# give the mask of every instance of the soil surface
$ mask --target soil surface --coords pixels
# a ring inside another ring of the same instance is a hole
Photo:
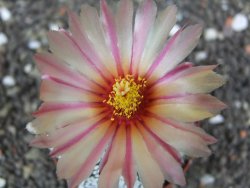
[[[202,122],[202,127],[217,138],[219,142],[212,146],[213,153],[209,158],[195,159],[187,173],[187,188],[250,188],[250,141],[249,137],[250,133],[250,30],[247,24],[250,20],[250,0],[158,0],[156,4],[160,7],[175,3],[179,8],[177,27],[189,23],[204,23],[204,32],[198,46],[187,59],[198,65],[218,64],[217,72],[225,76],[227,84],[212,94],[228,104],[228,109],[223,111],[221,115]],[[77,11],[82,3],[87,2],[99,8],[97,0],[9,0],[0,0],[0,187],[13,188],[64,188],[67,184],[62,180],[57,180],[55,172],[55,162],[48,157],[48,151],[28,147],[28,142],[33,136],[24,128],[32,119],[31,113],[36,110],[40,103],[38,96],[40,78],[32,57],[34,53],[48,50],[46,35],[48,30],[60,27],[67,28],[67,22],[66,11],[67,7]],[[81,187],[94,187],[88,182],[89,186],[85,185]],[[89,182],[96,181],[95,176]]]

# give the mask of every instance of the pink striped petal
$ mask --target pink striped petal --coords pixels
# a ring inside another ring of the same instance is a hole
[[[158,13],[154,26],[151,30],[143,54],[140,68],[139,69],[139,74],[144,75],[152,62],[156,56],[158,52],[162,49],[164,44],[165,44],[167,38],[170,31],[174,25],[176,21],[176,18],[177,8],[175,5],[171,5],[166,8]]]
[[[148,112],[146,116],[154,118],[166,124],[168,125],[166,126],[171,126],[171,127],[185,131],[190,132],[199,136],[205,141],[209,144],[213,144],[213,143],[217,142],[217,139],[212,136],[207,134],[203,129],[199,127],[195,124],[191,123],[187,123],[179,122],[169,119],[165,117],[160,116],[156,114]]]
[[[92,134],[88,134],[80,139],[77,143],[72,146],[68,152],[63,153],[58,161],[57,166],[57,175],[61,178],[71,179],[71,184],[79,183],[78,182],[79,174],[81,177],[79,178],[87,178],[91,173],[91,166],[94,166],[97,162],[102,153],[105,148],[105,146],[109,139],[108,140],[107,136],[112,134],[112,129],[109,130],[110,126],[110,121],[107,121],[101,124],[90,133]],[[92,156],[94,161],[93,161],[88,157]],[[96,156],[94,156],[94,151],[96,151]],[[86,162],[91,162],[87,165]]]
[[[48,53],[44,53],[40,54],[35,54],[34,58],[40,71],[42,75],[48,75],[66,82],[77,87],[96,91],[99,91],[104,87],[90,80],[82,74],[81,74],[77,71],[72,69],[72,67],[68,66],[65,62],[52,54]]]
[[[61,127],[63,127],[69,124],[80,120],[86,118],[92,117],[99,113],[104,109],[100,108],[97,108],[96,104],[87,103],[75,102],[68,103],[70,102],[66,103],[64,103],[58,104],[54,103],[50,104],[43,104],[37,112],[33,114],[36,116],[36,119],[32,121],[32,125],[36,133],[39,134],[46,133]]]
[[[163,141],[167,143],[179,151],[182,152],[187,155],[193,157],[206,157],[211,154],[211,152],[207,146],[208,143],[201,138],[201,137],[194,134],[190,132],[177,129],[172,127],[167,124],[155,119],[144,117],[143,119],[145,123],[144,124],[150,130],[155,134],[160,137]]]
[[[126,136],[126,132],[125,125],[121,124],[116,126],[120,126],[116,134],[112,144],[112,147],[109,154],[108,160],[103,169],[100,175],[99,182],[99,188],[117,188],[118,186],[119,178],[122,174],[122,171],[124,163],[125,156]]]
[[[103,98],[97,94],[91,92],[83,89],[66,84],[66,83],[53,80],[49,79],[44,79],[41,84],[40,95],[40,99],[46,102],[73,102],[102,102]]]
[[[183,170],[181,166],[169,153],[164,150],[150,134],[144,129],[142,125],[138,127],[145,141],[150,152],[153,156],[153,158],[157,161],[160,166],[162,171],[165,175],[165,179],[166,179],[170,182],[183,186],[186,184],[184,175]]]
[[[104,31],[105,31],[108,42],[108,46],[109,45],[114,58],[116,63],[118,74],[121,75],[123,74],[123,70],[122,68],[120,52],[118,46],[118,42],[117,33],[115,25],[114,17],[107,4],[106,0],[101,0],[101,18],[103,25]]]
[[[164,181],[164,177],[159,166],[156,161],[152,158],[151,152],[148,149],[142,136],[139,132],[135,125],[133,125],[132,127],[131,125],[132,133],[131,132],[132,137],[133,155],[134,157],[138,173],[143,185],[145,188],[162,187],[162,185]]]
[[[89,62],[91,62],[91,65],[95,67],[95,69],[103,73],[106,79],[113,79],[112,75],[113,76],[117,76],[116,74],[114,75],[111,74],[115,73],[112,69],[111,72],[107,68],[103,63],[94,49],[93,46],[90,41],[87,37],[84,31],[84,29],[79,20],[78,16],[74,13],[70,11],[68,12],[69,18],[69,23],[70,29],[72,33],[74,41],[77,43],[84,53]]]
[[[156,15],[157,9],[155,2],[152,0],[145,0],[139,7],[136,13],[134,26],[133,41],[133,46],[132,57],[131,61],[130,68],[131,73],[136,73],[134,72],[138,70],[139,65],[141,62],[142,55],[145,48],[145,45],[147,41],[148,36],[152,27],[153,27]]]
[[[98,55],[101,61],[104,62],[109,71],[115,75],[117,75],[116,64],[108,45],[106,43],[102,26],[100,22],[100,19],[97,11],[96,8],[92,7],[87,4],[84,4],[81,9],[80,19],[81,25],[80,24],[81,30],[91,43],[94,50]]]
[[[92,130],[100,124],[102,124],[106,119],[106,121],[108,120],[103,117],[107,114],[102,113],[88,119],[83,119],[74,123],[73,123],[49,133],[50,134],[45,134],[38,136],[34,139],[32,141],[30,144],[37,147],[44,148],[54,148],[67,144],[73,145],[76,141],[75,142],[71,141],[74,140],[78,135],[82,135],[82,134],[86,135]],[[51,151],[54,153],[55,150]]]
[[[203,66],[199,67],[193,67],[181,72],[180,73],[175,75],[171,78],[159,82],[152,87],[150,88],[153,93],[153,97],[168,95],[170,96],[186,94],[207,93],[208,93],[221,86],[225,83],[225,81],[222,76],[221,76],[217,74],[211,70],[215,67],[213,66]]]
[[[88,59],[86,55],[70,34],[65,31],[52,31],[48,33],[48,36],[50,49],[56,56],[60,57],[80,72],[86,76],[86,75],[91,79],[103,84],[103,85],[108,84],[107,81],[108,82],[102,72],[96,68],[93,64],[90,59]],[[106,82],[105,82],[102,80],[106,80]]]
[[[114,125],[109,128],[109,129],[100,141],[96,146],[91,152],[88,157],[81,166],[77,173],[70,179],[69,183],[69,187],[71,187],[73,188],[78,185],[85,179],[90,175],[92,170],[99,159],[101,155],[104,151],[106,146],[110,141],[110,139],[111,139],[115,129]]]
[[[169,42],[173,42],[169,47],[169,43],[164,47],[162,51],[156,59],[154,63],[155,64],[153,68],[154,74],[158,78],[163,76],[165,74],[170,71],[188,55],[194,48],[197,44],[201,34],[202,29],[201,25],[197,24],[198,25],[189,26],[182,31],[183,30],[181,30],[174,35],[169,41]]]
[[[133,36],[132,32],[133,22],[133,11],[134,13],[133,2],[130,0],[121,0],[119,3],[119,7],[117,11],[116,19],[116,23],[118,42],[121,56],[121,60],[125,74],[129,74],[129,66],[131,58],[132,50],[132,44]]]
[[[126,128],[126,149],[125,160],[123,170],[123,174],[126,184],[128,188],[133,188],[135,183],[136,177],[135,167],[133,156],[132,144],[131,133],[131,126],[129,123]]]

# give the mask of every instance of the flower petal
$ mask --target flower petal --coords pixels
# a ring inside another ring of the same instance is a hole
[[[125,124],[115,125],[119,126],[118,130],[112,143],[112,147],[110,151],[108,159],[100,175],[99,182],[99,188],[114,188],[118,187],[119,178],[121,175],[125,157],[126,134]]]
[[[81,120],[61,128],[57,129],[52,132],[48,134],[43,134],[38,136],[34,139],[32,141],[30,144],[37,147],[44,148],[56,148],[60,146],[64,145],[67,143],[71,143],[72,146],[76,141],[73,142],[74,139],[80,135],[84,134],[85,135],[89,134],[90,132],[100,124],[102,124],[106,120],[107,122],[107,118],[104,118],[106,114],[100,113],[93,117],[86,119],[81,119]],[[51,152],[55,153],[55,149]]]
[[[170,31],[174,25],[176,21],[176,18],[177,8],[175,5],[171,5],[166,8],[162,11],[159,12],[153,28],[152,28],[147,41],[144,52],[143,51],[142,61],[141,65],[139,69],[139,73],[142,75],[145,74],[151,62],[153,61],[157,54],[162,48],[167,38]]]
[[[149,151],[146,145],[142,136],[139,132],[136,126],[131,126],[132,132],[132,136],[133,154],[135,161],[138,173],[144,187],[147,188],[157,187],[162,187],[163,181],[164,183],[164,178],[160,168],[154,159],[152,158],[151,151]]]
[[[65,31],[50,31],[48,34],[49,43],[50,49],[56,56],[60,57],[69,64],[86,76],[92,80],[98,81],[98,83],[103,83],[103,85],[108,84],[108,83],[103,81],[103,79],[107,81],[105,77],[102,72],[95,67],[89,59],[87,59],[86,55],[79,46],[74,40],[70,34]]]
[[[90,41],[87,37],[85,31],[84,33],[84,29],[79,20],[79,17],[74,13],[70,11],[68,13],[69,18],[69,22],[70,30],[72,33],[72,37],[74,40],[79,46],[84,53],[89,62],[91,62],[91,65],[95,67],[95,69],[103,73],[105,77],[109,79],[113,79],[112,75],[113,76],[117,76],[116,74],[114,75],[111,74],[115,73],[114,69],[112,69],[113,65],[108,71],[108,67],[105,66],[94,49],[93,46]]]
[[[131,73],[135,73],[138,69],[145,46],[149,34],[152,27],[153,27],[157,10],[156,3],[152,0],[145,0],[139,7],[136,13],[134,26],[133,41],[133,45],[132,58],[130,66],[130,69]]]
[[[106,34],[106,37],[108,41],[108,44],[110,48],[116,63],[117,68],[117,72],[121,75],[123,74],[123,71],[121,61],[120,52],[118,46],[117,32],[116,30],[114,17],[107,4],[106,0],[101,0],[101,18],[103,25],[104,30]]]
[[[82,180],[87,178],[90,174],[95,165],[99,159],[102,153],[103,153],[106,146],[110,140],[111,137],[114,132],[115,127],[113,126],[112,125],[100,141],[92,151],[89,155],[88,157],[81,166],[77,173],[70,179],[69,183],[69,187],[71,187],[73,188],[81,183]]]
[[[101,25],[98,13],[96,9],[97,8],[92,7],[87,4],[84,4],[81,8],[80,18],[81,26],[80,24],[81,30],[84,34],[88,38],[92,45],[93,50],[97,53],[101,61],[104,62],[109,71],[115,75],[117,75],[116,66],[114,59],[106,43],[104,36],[103,29]]]
[[[92,117],[99,113],[104,109],[100,108],[97,108],[96,104],[87,103],[81,102],[70,102],[66,103],[45,103],[39,108],[38,112],[34,113],[36,117],[36,119],[32,121],[32,125],[36,133],[36,134],[40,134],[49,132],[58,128],[63,127],[69,124],[77,121],[82,119]]]
[[[100,85],[99,84],[89,80],[89,79],[82,74],[68,66],[67,63],[52,54],[48,53],[42,53],[40,54],[35,54],[34,58],[39,69],[42,75],[48,75],[54,78],[57,78],[65,82],[78,87],[81,88],[97,91],[103,91],[103,88],[102,90],[100,89],[104,87]]]
[[[80,141],[71,147],[70,151],[63,153],[57,163],[57,175],[61,178],[67,178],[65,179],[71,178],[70,183],[71,185],[80,183],[78,178],[81,177],[85,179],[86,178],[91,174],[92,170],[92,169],[97,162],[98,160],[105,148],[105,146],[109,139],[106,137],[111,135],[113,129],[109,129],[111,123],[108,121],[104,122],[106,123],[101,124],[89,134],[83,137],[82,137]],[[93,157],[94,161],[92,161],[89,157]],[[96,153],[96,155],[93,155],[94,150]],[[88,164],[86,163],[91,162]]]
[[[41,84],[40,95],[40,99],[46,102],[73,102],[100,102],[103,100],[102,99],[99,95],[83,89],[69,85],[63,82],[56,81],[51,79],[44,79]]]
[[[144,122],[144,125],[150,130],[162,139],[162,140],[178,150],[178,151],[182,152],[187,155],[193,157],[205,157],[211,154],[211,152],[207,146],[208,143],[205,141],[200,137],[190,132],[177,129],[172,127],[167,124],[155,119],[149,118],[144,116],[143,118]]]
[[[121,57],[121,59],[123,67],[125,74],[128,74],[130,61],[131,61],[132,49],[132,44],[133,36],[132,32],[133,22],[133,11],[134,13],[133,2],[130,0],[121,0],[119,3],[119,7],[117,11],[116,20],[116,24],[118,41]]]
[[[138,127],[146,143],[148,148],[152,154],[154,158],[158,163],[160,166],[162,171],[165,175],[165,178],[169,181],[176,184],[183,186],[186,184],[184,175],[183,170],[180,164],[165,150],[160,146],[157,142],[143,127],[143,125],[138,126]]]
[[[123,170],[123,174],[126,184],[128,188],[133,188],[135,183],[136,178],[136,174],[134,165],[133,152],[132,145],[131,132],[131,128],[129,123],[126,128],[126,149],[125,160]]]
[[[149,75],[153,72],[155,76],[159,78],[171,70],[187,56],[194,48],[197,44],[201,34],[202,29],[201,25],[198,24],[196,25],[189,26],[182,31],[182,30],[178,31],[169,41],[171,44],[170,46],[168,42],[165,47],[164,47],[162,51],[152,64],[149,70],[150,74]]]
[[[196,67],[193,67],[179,73],[171,78],[164,80],[161,82],[159,82],[151,88],[153,92],[154,97],[159,96],[167,95],[170,96],[184,94],[185,94],[208,93],[219,87],[223,85],[225,81],[224,81],[223,77],[210,70],[214,68],[214,66],[208,66],[210,67],[204,66],[200,66]]]

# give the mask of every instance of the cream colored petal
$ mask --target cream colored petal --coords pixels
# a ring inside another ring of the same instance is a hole
[[[87,4],[84,4],[81,8],[80,19],[82,32],[86,35],[92,44],[92,46],[95,51],[98,55],[101,60],[112,73],[116,76],[117,76],[117,72],[116,70],[114,58],[112,56],[111,52],[108,47],[107,42],[106,40],[105,42],[104,32],[100,22],[100,19],[97,11],[96,8],[92,7]]]
[[[142,136],[139,132],[136,126],[132,126],[132,136],[133,154],[135,161],[136,166],[140,179],[142,183],[145,188],[162,187],[162,185],[164,181],[164,177],[159,166],[153,158],[145,143]]]
[[[221,86],[225,83],[225,81],[222,76],[219,75],[212,71],[205,71],[201,72],[197,72],[197,73],[186,76],[181,76],[178,78],[172,81],[168,82],[163,82],[159,84],[155,85],[154,89],[153,87],[152,89],[154,97],[161,96],[170,96],[184,94],[185,94],[208,93]]]
[[[164,141],[179,151],[189,156],[194,157],[204,157],[208,156],[212,153],[211,152],[207,146],[207,142],[202,139],[201,137],[187,131],[180,130],[172,127],[167,124],[160,121],[152,118],[144,117],[145,125]]]
[[[63,127],[69,124],[77,121],[81,119],[92,117],[99,113],[104,109],[94,107],[90,107],[92,106],[88,104],[83,104],[79,102],[77,103],[51,104],[56,107],[52,110],[50,110],[50,107],[45,109],[44,112],[42,112],[36,115],[36,120],[35,118],[32,122],[33,127],[35,130],[36,134],[40,134],[49,132],[61,127]]]
[[[100,175],[99,181],[98,184],[98,188],[117,188],[118,186],[119,178],[122,174],[122,171],[125,157],[126,137],[126,132],[125,125],[116,125],[121,127],[119,127],[111,146],[112,147],[109,154],[108,159]]]
[[[65,31],[52,31],[48,33],[48,37],[50,49],[53,53],[53,54],[61,58],[80,72],[92,80],[93,80],[104,85],[108,83],[103,81],[103,78],[100,73],[94,67],[90,65],[92,63],[91,62],[87,60],[85,55],[80,47],[76,43],[70,34]]]
[[[78,170],[81,166],[87,159],[90,154],[96,146],[101,140],[103,136],[107,131],[110,125],[110,121],[108,121],[99,126],[89,134],[73,146],[69,151],[64,153],[60,158],[58,161],[57,166],[57,174],[60,178],[64,178],[68,179],[72,177],[73,175],[77,173]],[[91,168],[87,170],[85,176],[82,176],[83,180],[87,178],[91,173]]]
[[[116,24],[118,41],[118,45],[120,50],[121,58],[122,63],[125,74],[128,74],[129,70],[129,66],[131,58],[132,52],[132,43],[133,35],[132,37],[133,17],[133,13],[134,11],[133,4],[132,0],[121,0],[119,3],[119,7],[117,11],[116,20]]]
[[[89,91],[79,88],[63,83],[49,79],[44,79],[41,84],[40,94],[40,98],[42,101],[49,102],[74,102],[102,102],[103,99],[98,95]]]
[[[142,125],[138,126],[141,133],[147,145],[150,152],[153,156],[154,159],[156,160],[160,167],[163,173],[164,173],[165,179],[172,183],[174,183],[183,186],[186,184],[184,175],[183,170],[180,163],[176,161],[172,155],[162,148],[162,147],[149,133],[144,127],[145,126]]]
[[[156,56],[163,47],[163,46],[166,42],[169,33],[176,21],[177,6],[173,5],[172,5],[167,7],[163,10],[158,13],[154,26],[155,27],[152,27],[151,31],[147,40],[146,46],[144,50],[142,58],[142,62],[139,69],[139,74],[141,75],[145,74],[150,65],[153,61]]]

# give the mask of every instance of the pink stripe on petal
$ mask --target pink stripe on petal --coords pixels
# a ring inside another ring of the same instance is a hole
[[[116,63],[117,69],[119,75],[123,75],[123,71],[122,67],[120,54],[118,46],[118,41],[116,32],[115,23],[113,17],[114,17],[108,7],[106,0],[101,0],[101,17],[103,24],[104,29],[108,38],[110,47],[111,47],[112,53],[114,57]]]
[[[53,150],[52,151],[50,154],[51,157],[55,157],[62,154],[63,153],[69,149],[81,140],[88,135],[95,129],[99,126],[108,121],[109,119],[106,117],[103,118],[97,122],[95,123],[86,130],[78,135],[79,136],[74,137],[73,139],[62,145],[58,147]]]
[[[177,162],[170,153],[166,152],[157,142],[152,135],[151,135],[145,130],[144,126],[137,126],[139,129],[147,145],[149,150],[152,154],[152,155],[159,165],[160,165],[161,169],[165,175],[165,178],[169,181],[176,184],[183,186],[186,184],[184,175],[183,170],[180,163]]]
[[[91,108],[95,108],[100,107],[100,105],[99,103],[77,102],[70,102],[66,103],[44,103],[39,107],[38,111],[34,112],[33,115],[33,116],[37,117],[44,114],[56,111],[70,110],[75,109]]]
[[[157,10],[157,8],[154,1],[152,0],[145,0],[142,5],[140,5],[136,13],[135,20],[134,29],[133,40],[132,51],[132,55],[130,67],[130,73],[135,75],[135,71],[138,69],[141,59],[145,46],[150,30],[152,27],[154,23]]]
[[[170,154],[171,154],[174,159],[180,163],[182,163],[182,160],[180,155],[178,151],[177,151],[172,147],[168,144],[166,143],[162,140],[153,132],[146,126],[144,121],[138,121],[144,126],[145,130],[147,130],[156,141]]]
[[[70,11],[68,11],[69,21],[70,29],[73,35],[73,38],[76,43],[80,46],[86,57],[91,63],[98,71],[98,73],[100,69],[102,73],[106,75],[104,76],[110,79],[113,79],[113,75],[107,69],[101,61],[99,57],[96,53],[91,45],[91,44],[84,32],[82,32],[81,27],[83,27],[79,21],[78,16],[74,13]]]
[[[132,125],[128,124],[126,127],[126,149],[125,160],[123,170],[123,174],[126,184],[128,188],[133,188],[136,178],[136,173],[134,167],[134,163],[132,153],[133,153],[132,148],[131,128]]]
[[[173,46],[178,37],[180,37],[180,35],[182,31],[182,29],[181,29],[175,33],[174,36],[171,37],[164,48],[163,49],[158,56],[149,69],[145,76],[147,78],[149,78],[153,72],[162,61],[164,58],[166,56]],[[176,50],[178,50],[177,48]]]
[[[204,131],[200,128],[191,124],[179,122],[175,122],[174,120],[171,120],[167,118],[162,117],[150,112],[148,112],[147,115],[160,121],[167,124],[165,125],[167,126],[171,126],[177,129],[178,129],[189,132],[201,137],[203,139],[210,144],[217,142],[217,139],[210,135],[209,135]]]
[[[83,88],[93,89],[96,90],[100,90],[101,87],[104,91],[106,89],[101,85],[91,80],[90,81],[88,77],[86,77],[75,70],[74,70],[69,66],[64,61],[53,55],[49,53],[44,53],[40,54],[36,54],[34,57],[35,60],[39,69],[43,75],[48,75],[61,79],[74,85]]]
[[[76,173],[70,180],[68,184],[70,188],[73,188],[78,185],[91,174],[91,172],[101,155],[103,153],[106,146],[111,139],[113,134],[114,134],[115,127],[111,125],[109,129],[108,129],[106,133],[100,141],[92,151]]]
[[[112,147],[109,154],[108,160],[103,169],[100,175],[99,182],[99,188],[115,188],[118,186],[119,178],[122,174],[122,169],[124,164],[125,156],[125,147],[124,147],[126,143],[126,131],[125,126],[124,124],[120,124],[118,130],[114,139],[112,143]]]

